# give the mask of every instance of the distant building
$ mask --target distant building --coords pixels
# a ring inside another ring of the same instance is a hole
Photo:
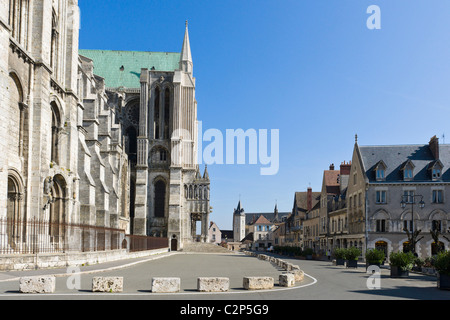
[[[219,228],[215,222],[211,221],[210,224],[210,226],[208,232],[208,238],[210,243],[213,243],[218,244],[222,242],[222,233]]]
[[[274,242],[273,234],[274,224],[262,215],[251,225],[253,236],[253,244],[252,249],[259,251],[264,251],[273,246]]]

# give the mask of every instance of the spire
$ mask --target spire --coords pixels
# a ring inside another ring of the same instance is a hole
[[[205,171],[204,169],[203,179],[208,180],[209,180],[209,174],[207,169],[207,165],[205,165]]]
[[[245,209],[241,208],[241,201],[239,200],[237,208],[234,213],[236,215],[242,215],[244,214],[244,210]]]
[[[193,67],[193,65],[191,51],[189,39],[188,25],[188,21],[186,20],[185,28],[185,32],[182,49],[180,59],[180,69],[185,72],[192,73]]]

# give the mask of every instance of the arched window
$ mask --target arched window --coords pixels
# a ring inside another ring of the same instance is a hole
[[[63,224],[65,221],[65,208],[67,200],[66,195],[66,183],[64,179],[61,175],[57,175],[53,177],[52,182],[51,190],[52,202],[50,203],[50,207],[49,224],[50,222],[49,234],[53,243],[62,243],[64,236],[63,230],[64,232]]]
[[[22,185],[18,175],[16,173],[8,175],[7,215],[7,232],[9,244],[13,249],[19,243],[21,234],[23,231],[23,225],[22,223],[24,219],[22,215],[23,193]]]
[[[56,75],[58,70],[57,69],[58,65],[57,61],[59,52],[58,48],[59,44],[58,45],[59,40],[58,25],[57,15],[56,15],[55,11],[53,11],[52,18],[52,30],[50,48],[50,67],[53,68],[53,74]]]
[[[157,217],[164,217],[165,215],[165,203],[166,185],[164,181],[162,180],[157,180],[154,186],[154,216]]]
[[[10,73],[9,83],[10,93],[10,103],[11,125],[8,129],[8,135],[10,138],[10,145],[14,148],[14,152],[21,156],[23,155],[24,124],[25,120],[25,105],[21,102],[23,102],[23,91],[22,87],[18,78],[14,73]]]
[[[164,137],[162,137],[166,139],[170,138],[169,134],[170,122],[170,102],[171,100],[169,87],[165,89],[164,98]]]
[[[153,119],[154,125],[154,139],[160,139],[160,91],[159,87],[154,88],[154,115]]]
[[[51,131],[51,161],[57,163],[59,163],[59,133],[61,129],[61,118],[58,107],[55,102],[52,102],[51,105],[52,116]]]

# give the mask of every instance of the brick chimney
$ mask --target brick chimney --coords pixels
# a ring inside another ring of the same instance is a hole
[[[438,138],[435,136],[434,136],[430,139],[429,144],[429,148],[435,160],[438,160],[439,158],[439,138]]]
[[[307,192],[307,211],[310,211],[312,208],[312,188],[310,187],[308,187]]]
[[[341,177],[343,175],[350,175],[351,163],[351,161],[346,163],[345,160],[342,164],[341,162],[340,169],[340,173]]]
[[[335,169],[334,164],[335,163],[332,163],[329,168],[330,171],[333,171]]]

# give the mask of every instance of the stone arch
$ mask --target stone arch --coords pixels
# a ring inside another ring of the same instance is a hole
[[[24,209],[24,186],[22,178],[19,172],[15,169],[8,169],[7,186],[7,217],[6,215],[8,241],[10,246],[14,249],[19,243],[23,235],[26,215]]]

